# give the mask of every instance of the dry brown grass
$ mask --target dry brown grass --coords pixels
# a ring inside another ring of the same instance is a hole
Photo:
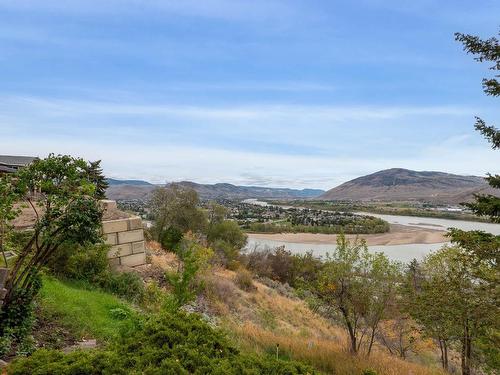
[[[231,307],[226,310],[222,317],[222,324],[226,330],[241,347],[247,350],[274,353],[278,343],[283,357],[296,359],[310,364],[325,373],[343,375],[361,374],[364,369],[374,369],[378,374],[395,375],[441,375],[445,374],[438,368],[432,368],[402,360],[391,355],[382,348],[376,349],[369,358],[362,356],[353,356],[346,351],[347,346],[347,337],[343,328],[333,324],[310,310],[303,300],[291,299],[279,294],[274,290],[261,283],[254,281],[257,290],[250,293],[239,290],[230,298]],[[217,279],[229,281],[234,278],[234,272],[221,269],[211,274]]]
[[[360,374],[367,369],[374,369],[378,374],[391,375],[445,375],[440,369],[435,369],[404,361],[382,352],[375,352],[368,358],[362,355],[353,356],[345,351],[345,344],[341,341],[307,337],[276,332],[264,329],[252,323],[248,323],[241,326],[234,325],[228,328],[239,342],[240,346],[252,351],[274,353],[276,349],[276,345],[279,344],[280,356],[309,363],[321,371],[329,374],[344,375]]]
[[[308,363],[327,374],[346,375],[361,374],[363,370],[372,369],[380,375],[445,375],[439,368],[431,368],[401,360],[379,347],[369,358],[362,356],[353,356],[347,352],[347,337],[343,328],[334,324],[310,310],[304,301],[280,295],[277,291],[255,280],[253,282],[256,289],[249,291],[242,290],[235,285],[236,273],[227,269],[214,267],[202,276],[205,282],[205,296],[209,303],[211,314],[217,315],[222,326],[242,349],[260,352],[275,353],[276,344],[280,345],[280,353],[283,358],[291,358]],[[172,253],[154,252],[153,263],[160,268],[165,269],[176,267],[178,261]]]

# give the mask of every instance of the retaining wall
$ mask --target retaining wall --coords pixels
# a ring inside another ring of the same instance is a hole
[[[137,216],[124,217],[115,219],[108,219],[114,215],[111,214],[116,207],[116,202],[112,201],[104,201],[103,204],[106,211],[102,225],[102,229],[106,244],[112,245],[108,253],[108,258],[111,265],[120,265],[133,267],[146,264],[146,259],[144,235],[142,219]]]

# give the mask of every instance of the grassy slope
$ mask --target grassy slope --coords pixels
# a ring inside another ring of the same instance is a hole
[[[438,367],[432,368],[402,360],[390,355],[382,348],[378,347],[369,359],[363,356],[354,357],[347,353],[347,337],[344,330],[311,311],[302,300],[294,299],[278,294],[277,291],[259,282],[253,282],[258,290],[251,292],[245,292],[232,285],[235,273],[227,270],[218,270],[208,277],[208,286],[214,288],[213,284],[219,284],[218,289],[223,291],[216,304],[216,312],[221,318],[221,325],[243,350],[270,353],[275,353],[276,344],[279,344],[281,357],[305,362],[328,374],[346,375],[359,374],[366,369],[375,369],[379,375],[395,375],[406,374],[421,375],[444,374]]]
[[[43,286],[40,295],[40,305],[44,313],[56,317],[60,324],[71,331],[78,338],[95,338],[104,343],[117,335],[121,326],[127,322],[135,313],[131,306],[110,294],[96,290],[86,289],[84,284],[73,282],[66,282],[60,281],[54,278],[45,277],[43,280]],[[120,309],[128,315],[125,319],[118,317],[116,309]]]
[[[369,359],[362,357],[352,357],[345,350],[346,336],[341,328],[333,325],[310,310],[303,301],[279,295],[275,290],[256,281],[257,290],[253,292],[245,292],[236,287],[233,281],[235,273],[225,270],[211,271],[211,278],[208,286],[216,289],[217,296],[212,295],[212,299],[216,301],[214,311],[220,318],[220,325],[243,350],[265,353],[274,353],[276,344],[280,344],[280,356],[284,359],[289,358],[306,362],[327,373],[343,375],[360,374],[364,369],[373,368],[380,374],[394,375],[399,374],[427,375],[442,373],[438,370],[400,360],[379,350]],[[120,319],[112,311],[117,308],[127,312],[128,316],[135,314],[132,307],[114,296],[104,292],[87,289],[83,283],[64,282],[51,278],[45,278],[40,300],[42,309],[56,317],[62,326],[66,327],[79,338],[95,338],[104,343],[113,338],[130,318]],[[170,263],[173,259],[156,259],[160,262]],[[223,283],[223,297],[219,294]]]

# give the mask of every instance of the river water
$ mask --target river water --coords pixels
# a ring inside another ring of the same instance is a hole
[[[392,224],[396,224],[445,231],[449,228],[456,228],[464,230],[480,230],[491,233],[496,235],[500,235],[500,224],[434,218],[390,215],[376,214],[359,212],[359,214],[369,215],[383,219]],[[446,243],[436,243],[434,244],[416,244],[373,246],[368,247],[370,252],[383,252],[391,259],[407,263],[415,258],[419,261],[428,254],[442,247]],[[329,252],[331,253],[335,248],[335,244],[318,244],[286,242],[271,240],[249,238],[246,248],[247,252],[255,249],[272,248],[284,245],[286,249],[294,253],[304,253],[310,250],[316,256],[323,257]],[[267,203],[256,200],[247,200],[247,203],[265,205]]]

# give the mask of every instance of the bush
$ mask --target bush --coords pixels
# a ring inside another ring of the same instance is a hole
[[[293,254],[282,247],[279,247],[273,250],[267,249],[253,251],[246,255],[242,256],[242,261],[246,266],[250,270],[259,277],[266,277],[280,282],[284,284],[288,284],[295,288],[301,287],[305,283],[309,283],[315,280],[322,266],[322,262],[309,252],[305,254]]]
[[[202,282],[197,277],[199,271],[206,269],[209,260],[213,255],[212,250],[204,247],[195,242],[192,238],[186,237],[180,244],[177,250],[177,254],[181,262],[181,267],[175,272],[166,272],[165,276],[172,288],[172,294],[167,301],[168,306],[175,309],[180,307],[192,301],[203,288]]]
[[[32,375],[67,374],[91,375],[104,374],[243,374],[273,374],[278,375],[317,374],[311,367],[296,362],[279,360],[266,356],[260,357],[240,353],[237,349],[230,345],[221,332],[213,329],[194,314],[164,312],[153,317],[122,334],[121,338],[105,350],[81,351],[65,354],[56,351],[38,350],[31,357],[14,361],[9,368],[9,374],[14,375],[34,374]]]
[[[144,293],[144,287],[141,278],[137,275],[131,272],[116,273],[111,270],[107,256],[109,249],[109,245],[101,244],[82,246],[74,244],[65,244],[65,246],[61,247],[49,264],[49,269],[53,275],[63,279],[84,281],[96,286],[106,291],[128,300],[136,302],[140,301]]]
[[[108,270],[108,266],[107,251],[110,249],[108,245],[101,244],[81,246],[76,244],[66,243],[60,247],[49,262],[48,267],[50,273],[60,278],[93,282],[101,275]]]
[[[116,273],[108,270],[108,271],[100,275],[96,281],[97,285],[106,291],[133,302],[140,302],[144,294],[144,285],[142,279],[136,274],[132,272],[126,272]]]
[[[226,220],[220,222],[214,223],[209,226],[207,235],[207,239],[210,245],[214,250],[216,255],[217,261],[226,266],[238,259],[240,251],[245,245],[247,241],[247,237],[246,235],[235,221]]]
[[[165,249],[173,251],[179,244],[183,237],[183,232],[176,228],[171,227],[167,229],[161,234],[160,240],[161,246]]]
[[[237,272],[235,278],[235,282],[238,287],[243,290],[248,292],[253,291],[257,289],[253,283],[253,281],[252,274],[247,270],[243,268],[240,268]]]
[[[64,244],[57,252],[48,265],[51,273],[59,277],[76,280],[83,280],[91,282],[95,282],[101,276],[108,271],[109,265],[107,254],[110,246],[102,244],[82,246],[74,244]]]

